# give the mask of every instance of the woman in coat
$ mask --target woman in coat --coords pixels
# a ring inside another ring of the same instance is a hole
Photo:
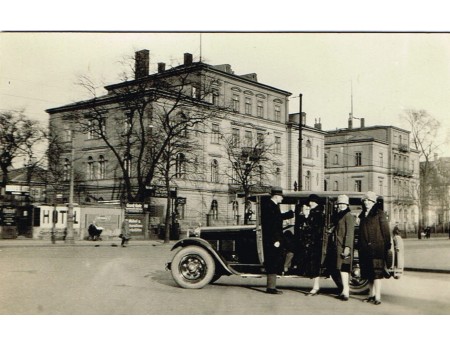
[[[321,204],[320,199],[317,195],[311,194],[308,199],[308,201],[310,208],[309,216],[305,217],[305,222],[300,234],[301,240],[302,259],[301,270],[302,275],[307,277],[314,278],[313,287],[311,291],[306,295],[310,296],[314,296],[318,294],[320,289],[319,278],[321,271],[322,250],[323,240],[323,235],[325,224],[324,208]]]
[[[122,247],[126,247],[130,238],[131,238],[129,224],[129,220],[127,219],[125,219],[122,224],[121,230],[121,234],[120,236],[122,240],[121,245]]]
[[[354,242],[354,230],[355,220],[349,209],[349,198],[345,195],[339,195],[337,201],[338,211],[333,220],[334,228],[333,234],[331,234],[332,238],[327,255],[327,259],[330,266],[328,267],[331,272],[336,270],[339,272],[342,284],[342,290],[338,298],[344,301],[348,301],[349,297],[349,274],[352,269],[353,252]]]
[[[384,212],[376,205],[377,197],[375,193],[369,191],[363,198],[363,210],[360,215],[359,233],[359,256],[362,278],[369,280],[369,289],[370,287],[369,297],[363,301],[372,302],[376,305],[381,304],[381,279],[385,278],[386,254],[391,247],[391,237],[388,222]]]

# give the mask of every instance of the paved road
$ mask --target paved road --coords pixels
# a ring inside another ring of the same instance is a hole
[[[43,314],[122,315],[128,314],[139,315],[218,315],[303,315],[318,314],[335,315],[339,314],[360,315],[385,314],[450,314],[450,275],[419,272],[408,272],[399,280],[390,279],[385,281],[383,287],[383,303],[379,307],[361,302],[362,296],[352,296],[349,302],[342,302],[333,298],[333,283],[329,280],[323,280],[323,294],[315,297],[306,297],[304,293],[310,289],[311,280],[304,278],[291,279],[281,278],[278,285],[286,292],[281,297],[264,294],[264,279],[245,279],[238,277],[223,277],[217,283],[200,290],[185,290],[176,286],[169,272],[164,270],[164,265],[171,257],[170,246],[154,242],[136,242],[127,248],[112,247],[110,243],[100,242],[96,248],[93,243],[74,246],[0,246],[0,271],[3,279],[0,288],[0,314],[39,315]]]

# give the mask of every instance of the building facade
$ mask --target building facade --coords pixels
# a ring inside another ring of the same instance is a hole
[[[419,151],[410,148],[410,139],[408,131],[392,126],[375,126],[365,127],[362,119],[362,127],[355,128],[351,125],[347,128],[327,132],[325,140],[325,178],[324,189],[338,191],[357,191],[361,192],[372,191],[384,199],[384,208],[388,215],[391,227],[398,225],[401,230],[408,232],[413,232],[417,231],[419,219],[419,206],[418,202],[419,188]]]
[[[131,158],[119,164],[113,152],[116,147],[125,146],[123,136],[118,129],[131,126],[127,120],[133,112],[142,111],[143,132],[142,137],[148,140],[145,148],[151,153],[152,147],[158,144],[156,140],[165,140],[162,136],[158,137],[163,127],[156,122],[163,115],[169,115],[167,109],[180,102],[180,109],[186,113],[205,113],[213,109],[215,116],[206,116],[184,135],[196,142],[185,152],[179,152],[173,167],[174,174],[169,187],[177,192],[172,206],[176,212],[181,226],[185,228],[209,224],[234,224],[241,221],[244,213],[249,211],[242,197],[242,185],[236,175],[235,160],[243,160],[244,166],[250,165],[254,154],[264,155],[259,164],[249,175],[250,191],[256,192],[268,190],[273,185],[280,186],[287,190],[294,190],[298,177],[299,166],[298,151],[299,136],[298,116],[289,115],[289,99],[291,93],[259,82],[256,73],[237,75],[228,64],[214,66],[199,62],[194,62],[191,54],[185,53],[183,65],[166,70],[164,63],[158,63],[158,73],[149,74],[149,51],[136,52],[135,74],[134,79],[106,86],[106,95],[48,110],[51,130],[61,138],[63,150],[60,160],[63,180],[68,181],[72,168],[75,181],[75,202],[82,204],[88,202],[109,202],[123,199],[123,180],[121,172],[124,168],[132,174],[137,174],[136,166],[144,160],[136,161]],[[303,189],[315,191],[323,190],[323,171],[324,133],[319,126],[312,127],[304,126],[302,130],[303,138]],[[148,200],[151,205],[150,223],[156,226],[164,222],[164,211],[168,206],[161,190],[167,189],[160,180],[155,178],[149,187],[154,192]],[[148,101],[132,109],[128,94],[140,91]],[[157,90],[157,85],[164,83],[171,86],[182,95],[177,98],[172,92]],[[195,163],[189,169],[183,163],[189,155]],[[83,121],[74,123],[75,113],[84,114]],[[100,130],[92,130],[90,126],[96,120]],[[101,138],[107,132],[109,143]],[[229,152],[238,152],[238,156],[232,156]],[[127,140],[135,138],[128,135]]]

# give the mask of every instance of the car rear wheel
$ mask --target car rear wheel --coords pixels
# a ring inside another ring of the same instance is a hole
[[[180,287],[192,289],[198,289],[203,287],[212,281],[215,273],[215,262],[211,255],[203,248],[196,246],[189,246],[183,248],[175,254],[171,264],[171,270],[173,278]]]

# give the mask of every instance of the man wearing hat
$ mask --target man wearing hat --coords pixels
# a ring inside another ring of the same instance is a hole
[[[283,233],[283,220],[293,218],[295,213],[291,210],[282,214],[279,204],[283,201],[283,190],[279,187],[273,187],[271,191],[271,198],[262,198],[261,219],[263,241],[264,257],[264,264],[267,275],[267,287],[266,292],[270,294],[281,294],[282,292],[276,289],[276,284],[277,274],[281,273],[283,269],[284,256]]]

